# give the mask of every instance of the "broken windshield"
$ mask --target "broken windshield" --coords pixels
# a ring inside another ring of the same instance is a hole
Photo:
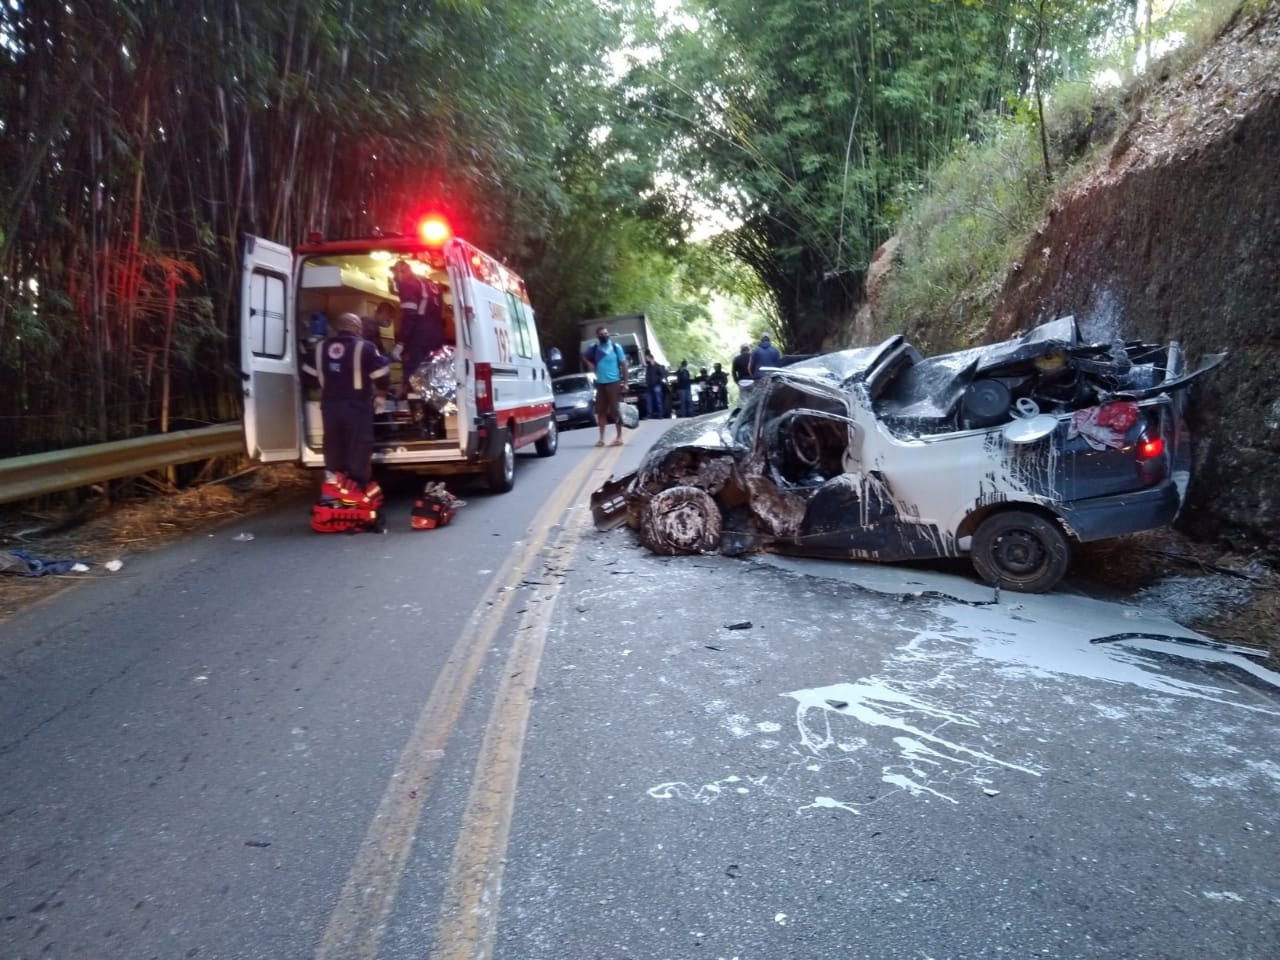
[[[741,406],[731,414],[726,424],[731,440],[736,445],[746,448],[751,448],[753,441],[755,424],[759,409],[767,392],[766,382],[761,382],[758,387],[749,391],[742,397]]]

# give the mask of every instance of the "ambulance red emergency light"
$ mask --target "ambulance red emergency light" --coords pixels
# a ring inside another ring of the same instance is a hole
[[[246,449],[251,457],[265,462],[296,460],[309,467],[323,467],[319,397],[303,392],[298,357],[327,333],[328,321],[347,311],[371,319],[382,302],[395,307],[396,322],[381,328],[367,321],[366,334],[390,357],[400,334],[399,305],[393,273],[396,264],[405,263],[415,276],[436,286],[443,301],[446,345],[415,371],[393,363],[391,393],[374,413],[374,466],[429,475],[482,474],[496,491],[511,490],[515,475],[515,451],[532,444],[540,456],[554,456],[558,442],[550,380],[555,373],[544,360],[527,291],[521,278],[491,256],[453,235],[447,221],[434,215],[421,220],[414,235],[329,241],[314,237],[294,250],[259,237],[246,238],[242,269],[241,348]]]

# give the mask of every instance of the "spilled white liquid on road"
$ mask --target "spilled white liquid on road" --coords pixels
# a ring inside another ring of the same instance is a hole
[[[795,741],[779,752],[779,772],[754,784],[768,795],[792,803],[798,813],[839,810],[854,813],[897,796],[954,804],[973,799],[989,802],[1015,781],[1035,782],[1051,771],[1052,747],[1064,734],[1048,725],[1039,731],[1037,706],[1048,698],[1078,710],[1082,725],[1095,724],[1098,731],[1131,721],[1183,726],[1191,702],[1214,706],[1214,721],[1174,748],[1205,768],[1184,771],[1187,784],[1229,782],[1240,789],[1280,790],[1280,764],[1267,757],[1232,756],[1232,729],[1262,716],[1280,717],[1280,677],[1250,657],[1147,610],[1063,593],[1042,596],[1007,594],[996,604],[991,589],[961,578],[909,569],[768,557],[766,563],[803,574],[852,581],[868,589],[909,598],[929,596],[903,610],[901,621],[915,636],[879,664],[875,674],[778,693],[794,702]],[[726,797],[721,783],[699,786],[666,783],[648,791],[655,798],[709,802]],[[720,700],[708,710],[733,737],[742,738],[772,722],[752,719]],[[1127,693],[1108,694],[1109,685],[1127,688]],[[1012,725],[1024,736],[1006,735]]]
[[[1236,677],[1280,689],[1280,676],[1231,648],[1216,648],[1211,640],[1168,619],[1127,606],[1067,594],[1005,596],[1002,602],[975,606],[984,588],[946,575],[889,568],[782,561],[798,572],[841,570],[841,577],[875,590],[905,595],[940,594],[959,598],[929,606],[931,623],[884,665],[883,675],[785,693],[797,702],[796,723],[801,747],[817,760],[845,759],[837,742],[844,717],[864,726],[898,732],[892,739],[898,760],[883,766],[881,781],[915,796],[928,796],[955,802],[954,785],[983,783],[996,768],[1037,776],[1043,771],[1034,761],[1017,761],[984,747],[984,725],[1002,725],[1008,721],[996,700],[975,700],[962,712],[953,705],[975,686],[974,661],[985,661],[985,682],[1032,683],[1046,696],[1050,685],[1059,685],[1058,697],[1069,698],[1086,689],[1079,681],[1129,685],[1150,694],[1137,709],[1157,713],[1168,708],[1170,697],[1203,700],[1248,713],[1280,716],[1280,710],[1249,684],[1215,682],[1215,676],[1176,668],[1179,659],[1234,671]],[[1245,759],[1238,765],[1237,783],[1260,777],[1280,786],[1280,766],[1265,758]],[[1126,709],[1100,699],[1078,704],[1104,720],[1126,716]],[[1016,691],[1010,690],[1009,703],[1016,703]],[[903,578],[910,577],[910,589],[904,589]]]

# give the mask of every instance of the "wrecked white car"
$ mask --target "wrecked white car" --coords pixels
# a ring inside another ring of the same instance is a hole
[[[1053,588],[1069,569],[1072,545],[1168,525],[1180,511],[1190,476],[1191,442],[1184,417],[1189,385],[1226,356],[1214,353],[1190,374],[1178,343],[1082,344],[1073,318],[1047,322],[1010,341],[926,359],[899,335],[876,346],[823,355],[765,373],[739,409],[680,422],[655,444],[635,473],[606,483],[592,498],[593,515],[601,530],[628,522],[651,550],[665,554],[712,552],[738,554],[761,549],[811,556],[890,561],[967,556],[985,581],[1014,590],[1037,593]]]

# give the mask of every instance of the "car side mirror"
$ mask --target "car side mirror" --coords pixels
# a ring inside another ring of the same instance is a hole
[[[564,366],[564,362],[562,353],[558,347],[551,347],[547,352],[547,365],[552,376],[558,376],[563,372]]]

